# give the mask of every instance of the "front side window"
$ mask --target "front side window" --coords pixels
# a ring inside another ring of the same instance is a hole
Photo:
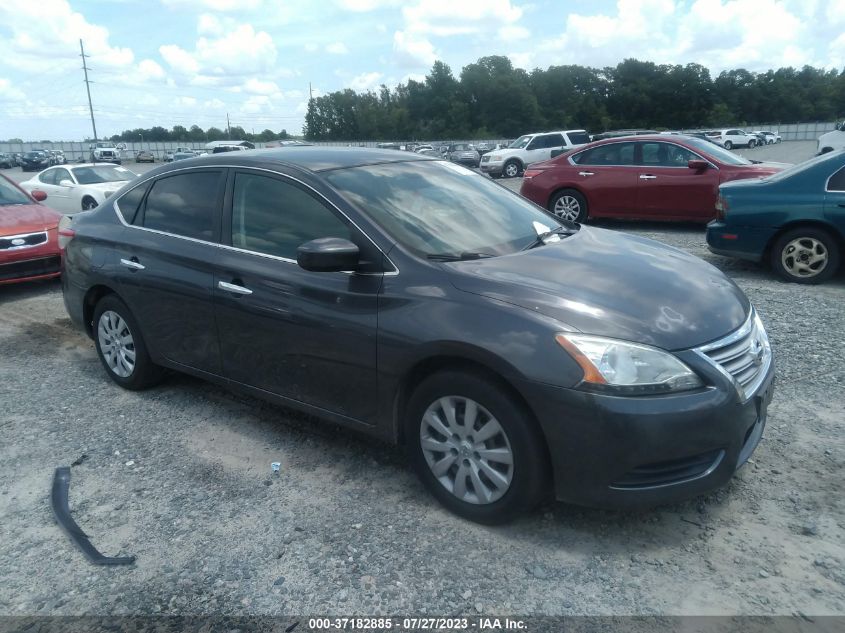
[[[642,156],[641,161],[643,165],[659,167],[687,167],[689,161],[700,158],[690,151],[680,146],[668,143],[658,142],[646,142],[642,144]]]
[[[306,242],[323,237],[335,237],[351,239],[350,227],[318,199],[291,183],[266,176],[239,172],[235,177],[232,208],[232,245],[238,248],[295,260],[298,247]]]
[[[152,186],[146,202],[143,218],[143,227],[186,237],[212,242],[214,235],[214,219],[218,206],[221,175],[221,171],[204,171],[179,174],[159,179]]]
[[[604,166],[625,166],[634,164],[634,155],[635,143],[631,142],[623,142],[621,143],[611,143],[595,147],[575,155],[572,160],[578,165]]]
[[[515,193],[509,192],[478,173],[443,161],[414,161],[356,167],[327,172],[326,178],[345,198],[382,227],[391,237],[422,257],[463,256],[470,253],[479,256],[506,255],[520,250],[533,242],[539,234],[550,230],[559,224],[557,220]]]
[[[845,192],[845,167],[840,169],[830,177],[827,188],[828,191]]]

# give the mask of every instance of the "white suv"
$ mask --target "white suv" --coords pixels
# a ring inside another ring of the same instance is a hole
[[[818,154],[822,154],[837,150],[845,149],[845,121],[840,124],[837,124],[836,129],[833,131],[825,133],[818,138]]]
[[[121,164],[121,155],[120,151],[113,142],[105,141],[100,141],[90,146],[90,162],[107,162]]]
[[[495,177],[516,177],[530,164],[550,159],[559,154],[589,143],[589,136],[585,130],[568,130],[562,131],[536,133],[521,136],[506,148],[492,151],[481,156],[481,171]]]
[[[738,129],[726,129],[722,130],[717,130],[713,132],[707,133],[707,137],[713,141],[729,150],[735,147],[754,147],[758,144],[758,139],[754,134],[750,134]]]

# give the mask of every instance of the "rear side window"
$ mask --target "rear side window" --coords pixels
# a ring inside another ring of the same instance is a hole
[[[544,146],[547,148],[559,148],[564,146],[565,142],[561,134],[550,134],[545,137],[545,141]]]
[[[144,196],[149,185],[147,182],[133,188],[118,199],[116,205],[119,212],[127,224],[140,224],[140,218],[137,213]]]
[[[838,171],[831,176],[828,183],[827,190],[830,191],[836,191],[840,192],[845,191],[845,167],[844,167]]]
[[[161,178],[153,184],[147,197],[143,218],[143,227],[182,236],[208,241],[212,241],[214,237],[214,219],[218,206],[221,175],[221,171],[202,171],[182,174]]]
[[[625,142],[621,143],[612,143],[596,147],[577,154],[573,157],[573,161],[577,164],[582,165],[603,166],[625,166],[634,164],[634,151],[635,143],[631,142]]]
[[[55,180],[56,170],[48,170],[43,172],[38,175],[38,180],[43,183],[48,184],[56,184]]]
[[[589,136],[586,132],[582,131],[572,132],[567,133],[570,143],[575,145],[586,144],[590,142]]]
[[[337,237],[351,239],[350,228],[332,211],[316,198],[293,184],[277,179],[255,174],[239,173],[235,177],[232,214],[232,245],[239,248],[290,259],[296,259],[297,248],[305,242],[322,237]]]

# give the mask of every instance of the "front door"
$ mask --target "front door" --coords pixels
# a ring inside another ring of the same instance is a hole
[[[637,205],[638,217],[666,220],[708,221],[714,217],[719,181],[719,170],[712,165],[702,170],[690,169],[687,164],[691,160],[701,160],[700,156],[677,144],[659,141],[640,142]]]
[[[226,169],[195,169],[161,177],[149,186],[142,184],[118,199],[117,203],[129,227],[125,228],[115,249],[121,293],[138,321],[146,342],[156,356],[184,366],[216,374],[220,372],[219,351],[213,313],[213,267],[219,249],[217,245]]]
[[[366,423],[376,422],[376,357],[377,301],[383,275],[379,274],[305,271],[296,264],[297,246],[320,237],[344,237],[364,248],[364,237],[342,215],[308,187],[284,177],[238,169],[228,186],[231,192],[224,217],[223,242],[214,280],[215,305],[224,375],[234,381]]]

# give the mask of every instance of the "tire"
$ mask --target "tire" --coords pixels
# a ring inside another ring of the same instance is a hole
[[[731,141],[725,141],[724,146],[725,149],[730,150],[732,149],[733,145]]]
[[[756,141],[752,139],[753,140],[749,140],[748,147],[750,148],[754,148],[756,145]]]
[[[579,192],[573,189],[564,189],[553,195],[549,202],[548,208],[550,212],[560,219],[569,221],[582,223],[586,221],[588,217],[588,204],[584,196]]]
[[[789,230],[777,238],[771,250],[770,257],[772,267],[785,280],[802,284],[817,284],[826,281],[838,270],[840,260],[839,245],[833,236],[822,229],[809,226]]]
[[[127,306],[116,295],[110,294],[101,299],[96,306],[93,318],[93,332],[96,350],[102,364],[110,378],[121,387],[130,390],[142,390],[159,382],[164,374],[164,370],[152,362],[136,321]],[[117,343],[118,347],[113,353],[109,353],[109,349],[113,349]],[[118,341],[114,338],[123,335],[123,341]],[[134,353],[134,365],[131,361]],[[125,338],[128,333],[129,339]]]
[[[93,209],[97,207],[98,203],[94,199],[89,196],[85,196],[82,200],[81,205],[82,210],[85,211]]]
[[[502,173],[502,177],[507,178],[517,177],[522,171],[521,165],[518,160],[513,160],[513,159],[506,162],[503,167]]]
[[[546,443],[530,413],[497,382],[472,373],[460,371],[445,371],[426,378],[415,390],[405,411],[407,447],[410,459],[417,473],[432,495],[450,511],[466,519],[488,525],[505,523],[532,509],[546,496],[551,479]],[[473,429],[468,430],[464,425],[464,415],[474,402],[476,413]],[[450,424],[446,409],[452,407],[455,424]],[[476,439],[484,429],[490,429],[491,437]],[[439,466],[447,468],[438,477],[433,469]],[[442,452],[435,450],[441,446],[448,449]],[[480,457],[487,451],[488,459]],[[511,464],[505,463],[509,456]]]

